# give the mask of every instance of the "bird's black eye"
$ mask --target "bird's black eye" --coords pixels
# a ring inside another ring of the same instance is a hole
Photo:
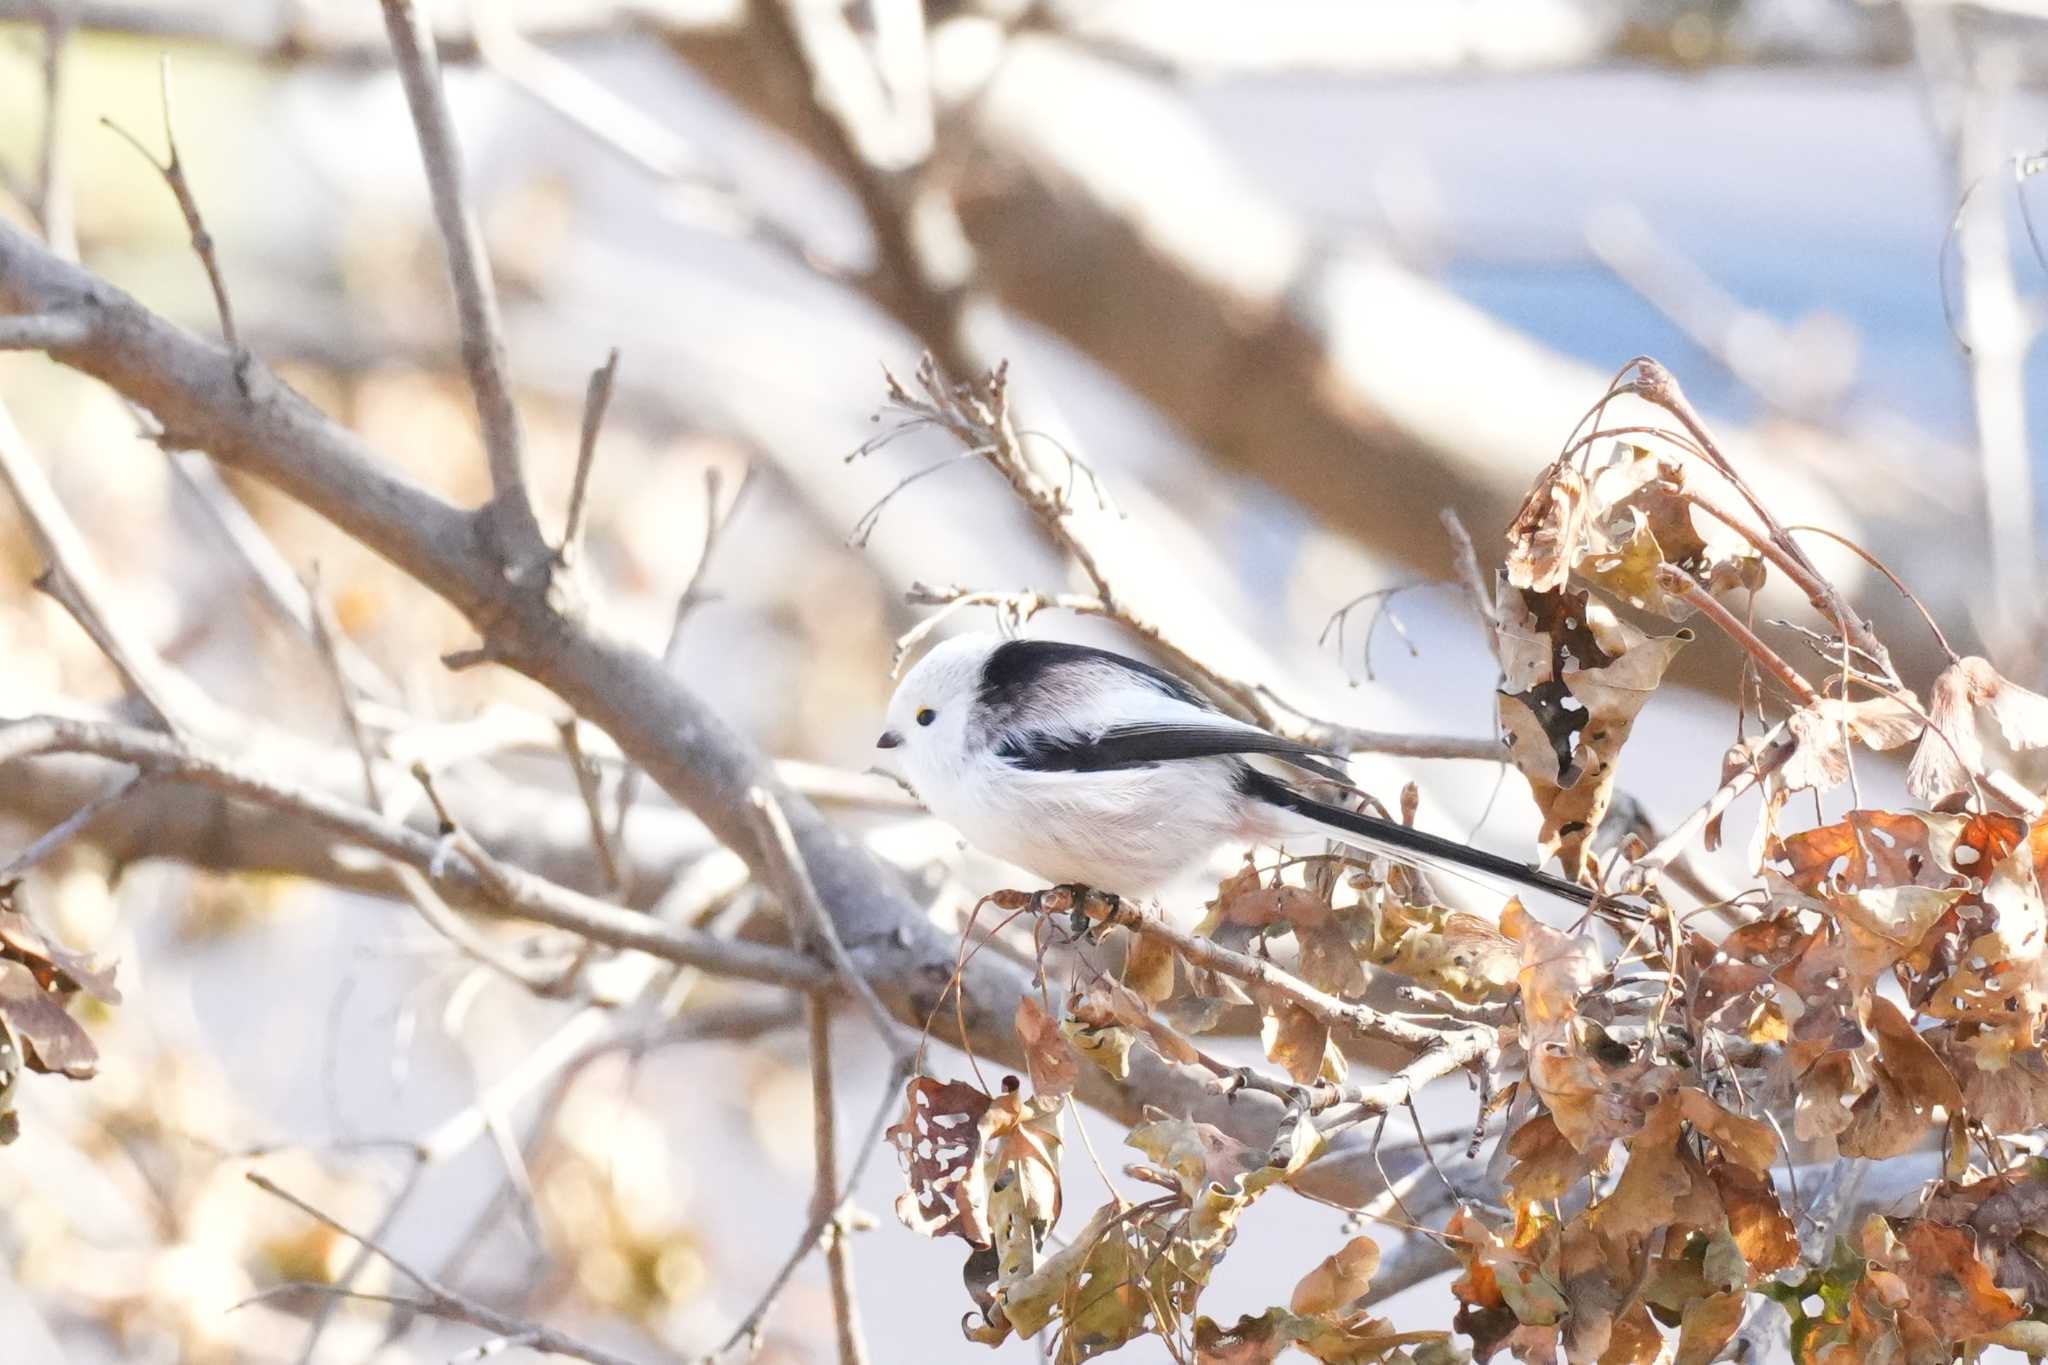
[[[921,726],[930,726],[936,718],[936,711],[929,707],[918,709],[915,715],[916,722]]]

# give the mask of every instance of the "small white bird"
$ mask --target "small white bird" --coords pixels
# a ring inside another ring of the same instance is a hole
[[[1400,859],[1465,869],[1590,906],[1593,892],[1503,857],[1316,799],[1254,761],[1272,761],[1318,781],[1349,788],[1341,756],[1285,739],[1219,712],[1186,682],[1160,669],[1109,651],[1063,642],[972,633],[937,645],[906,674],[892,698],[878,748],[894,751],[905,776],[927,807],[982,850],[1057,884],[1073,883],[1126,896],[1143,896],[1199,864],[1225,841],[1278,843],[1292,837],[1327,836]]]

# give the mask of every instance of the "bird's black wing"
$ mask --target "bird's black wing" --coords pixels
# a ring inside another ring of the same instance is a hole
[[[1012,735],[998,745],[998,754],[1014,766],[1035,771],[1103,771],[1200,758],[1255,754],[1271,756],[1322,779],[1349,786],[1338,755],[1245,726],[1146,722],[1115,726],[1092,734],[1035,730]]]
[[[1111,651],[1068,642],[1039,639],[1011,639],[995,647],[982,667],[978,700],[997,722],[1008,720],[1050,690],[1057,690],[1058,677],[1065,672],[1104,669],[1120,671],[1138,684],[1198,708],[1211,709],[1209,702],[1190,684],[1165,670]]]

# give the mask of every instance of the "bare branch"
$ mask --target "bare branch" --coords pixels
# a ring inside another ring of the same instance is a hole
[[[90,334],[90,324],[85,318],[69,313],[53,313],[0,318],[0,350],[33,350],[56,351],[82,344]]]
[[[757,1340],[763,1323],[797,1268],[819,1245],[820,1239],[844,1219],[851,1192],[858,1187],[870,1159],[881,1145],[882,1136],[890,1119],[901,1107],[901,1089],[911,1072],[911,1058],[907,1055],[898,1057],[885,1076],[879,1102],[851,1167],[830,1208],[814,1214],[792,1251],[755,1304],[717,1351],[706,1357],[700,1365],[714,1365],[736,1349]]]
[[[749,794],[749,802],[762,829],[762,844],[782,855],[767,877],[784,901],[793,942],[822,949],[842,980],[865,1008],[879,1036],[896,1057],[909,1056],[914,1050],[903,1038],[898,1025],[851,960],[807,872],[781,805],[771,793],[758,787]]]
[[[807,959],[784,950],[718,940],[698,932],[666,925],[498,863],[488,875],[465,858],[444,857],[440,842],[321,792],[294,787],[239,763],[201,756],[165,736],[132,728],[53,717],[32,717],[0,725],[0,763],[38,754],[69,752],[93,753],[136,765],[172,781],[201,785],[292,814],[320,829],[422,870],[434,884],[467,897],[484,896],[506,912],[578,933],[595,941],[728,975],[803,988],[828,984],[831,976]]]
[[[523,434],[507,376],[502,329],[491,268],[464,184],[462,157],[445,100],[433,32],[413,0],[382,0],[388,33],[417,134],[437,221],[445,244],[462,336],[462,357],[477,407],[493,485],[490,521],[505,568],[520,577],[543,544],[524,482]]]
[[[407,1302],[420,1313],[476,1326],[503,1338],[515,1338],[534,1351],[588,1361],[593,1365],[635,1365],[628,1359],[587,1344],[553,1328],[511,1317],[438,1284],[389,1251],[373,1236],[358,1233],[256,1171],[246,1173],[247,1181],[381,1258],[418,1287],[421,1297]],[[344,1287],[327,1287],[331,1292],[350,1297],[379,1298],[371,1295],[356,1295]]]
[[[954,975],[955,947],[861,844],[847,839],[780,782],[767,758],[726,725],[649,654],[604,637],[563,615],[542,584],[509,581],[501,563],[478,553],[475,520],[393,470],[370,447],[280,383],[244,400],[235,384],[230,357],[154,315],[112,285],[60,259],[22,231],[0,221],[0,310],[21,314],[77,310],[93,320],[90,340],[55,357],[106,382],[156,415],[168,443],[205,450],[224,463],[270,481],[446,599],[497,644],[502,660],[555,692],[569,707],[609,733],[619,748],[761,874],[773,867],[746,800],[757,785],[776,795],[816,889],[849,953],[899,1019],[922,1022]],[[679,939],[636,914],[584,898],[569,901],[535,896],[520,912],[570,929],[589,924],[623,946],[647,946],[658,955],[748,968],[736,973],[809,986],[826,979],[818,967],[782,951]],[[1010,1024],[1027,978],[1018,966],[983,953],[959,977],[960,1012],[978,1055],[1020,1064],[1023,1052]],[[1121,1081],[1099,1073],[1084,1080],[1084,1098],[1124,1115],[1199,1081],[1170,1067],[1146,1064]],[[433,839],[372,819],[377,844],[421,867],[434,853]],[[352,837],[365,817],[348,808],[318,811],[321,824]],[[465,860],[453,860],[451,896],[478,896],[483,889]],[[1275,1113],[1259,1105],[1228,1119],[1235,1126],[1275,1122]],[[151,757],[171,758],[173,746],[160,746]],[[46,726],[44,744],[64,747]]]
[[[829,1004],[819,993],[807,994],[805,1007],[811,1062],[815,1165],[814,1190],[811,1212],[814,1221],[824,1220],[825,1253],[833,1305],[840,1365],[866,1365],[867,1355],[862,1337],[853,1281],[852,1252],[845,1222],[836,1215],[841,1198],[837,1151],[834,1073],[831,1044]]]

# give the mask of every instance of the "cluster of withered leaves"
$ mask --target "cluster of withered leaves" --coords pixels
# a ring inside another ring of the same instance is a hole
[[[1208,1123],[1154,1111],[1126,1139],[1144,1159],[1125,1166],[1126,1176],[1159,1192],[1147,1198],[1113,1197],[1057,1246],[1048,1240],[1062,1205],[1060,1116],[1086,1062],[1125,1077],[1139,1051],[1220,1071],[1191,1040],[1235,1007],[1260,1011],[1268,1053],[1302,1083],[1343,1076],[1346,1062],[1325,1026],[1284,998],[1191,962],[1158,937],[1130,931],[1120,979],[1098,974],[1069,991],[1057,1016],[1034,995],[1021,1000],[1015,1024],[1026,1055],[1031,1094],[1012,1076],[995,1096],[963,1081],[913,1078],[905,1118],[889,1130],[910,1179],[897,1211],[906,1225],[929,1236],[958,1236],[971,1247],[964,1274],[976,1308],[962,1325],[968,1338],[990,1344],[1051,1329],[1058,1362],[1089,1360],[1147,1334],[1163,1338],[1177,1358],[1215,1365],[1257,1365],[1291,1349],[1334,1365],[1447,1360],[1445,1332],[1402,1333],[1359,1307],[1378,1262],[1377,1244],[1362,1236],[1310,1269],[1288,1304],[1224,1327],[1200,1314],[1200,1299],[1251,1203],[1296,1175],[1324,1145],[1310,1114],[1296,1107],[1273,1146],[1254,1149]],[[1361,877],[1346,903],[1248,867],[1221,887],[1206,928],[1224,946],[1269,957],[1277,950],[1308,982],[1344,998],[1363,994],[1368,962],[1391,957],[1416,931],[1382,935],[1382,903],[1393,895],[1385,878]],[[1070,908],[1060,892],[1035,905],[1064,919]],[[995,903],[1021,909],[1033,898],[1003,894]]]
[[[16,886],[0,887],[0,1144],[17,1137],[16,1090],[22,1070],[86,1080],[95,1074],[99,1056],[89,1036],[68,1011],[69,1002],[81,992],[107,1006],[120,1003],[112,972],[48,939],[15,904]]]
[[[1798,1240],[1769,1175],[1779,1144],[1768,1125],[1729,1109],[1711,1092],[1679,1025],[1684,1006],[1667,991],[1648,997],[1629,987],[1656,977],[1616,978],[1594,938],[1548,928],[1511,901],[1502,920],[1509,941],[1518,945],[1523,1080],[1508,1093],[1512,1112],[1525,1114],[1503,1139],[1508,1220],[1497,1222],[1473,1210],[1461,1211],[1448,1228],[1466,1271],[1453,1288],[1462,1305],[1457,1324],[1482,1360],[1505,1348],[1524,1360],[1631,1365],[1665,1355],[1698,1365],[1713,1359],[1741,1326],[1748,1292],[1798,1260]]]
[[[1967,1180],[1973,1150],[2001,1165],[2016,1138],[2036,1150],[2048,1116],[2048,1067],[2041,1048],[2048,995],[2048,825],[2000,813],[1987,755],[2048,745],[2048,703],[1975,658],[1957,659],[1935,682],[1925,711],[1879,660],[1847,650],[1824,631],[1815,639],[1838,656],[1833,677],[1802,688],[1772,734],[1732,750],[1728,775],[1771,754],[1752,859],[1762,881],[1758,910],[1718,943],[1658,905],[1621,960],[1610,962],[1595,937],[1556,932],[1510,906],[1486,977],[1501,981],[1505,943],[1520,946],[1516,976],[1526,1088],[1508,1087],[1507,1220],[1462,1213],[1461,1325],[1481,1359],[1505,1348],[1528,1361],[1712,1361],[1740,1328],[1748,1295],[1765,1291],[1787,1303],[1801,1362],[1949,1362],[1996,1342],[2048,1345],[2048,1197],[2037,1165]],[[1576,872],[1610,793],[1617,750],[1680,637],[1653,637],[1617,616],[1623,609],[1671,619],[1763,584],[1762,561],[1745,547],[1717,551],[1699,534],[1681,466],[1632,447],[1590,476],[1566,460],[1547,470],[1511,531],[1506,599],[1497,605],[1502,724],[1545,817],[1544,842]],[[1917,1218],[1876,1219],[1808,1265],[1771,1173],[1780,1139],[1768,1116],[1800,1143],[1799,1160],[1943,1152],[1952,1181],[1932,1191]],[[1794,832],[1783,827],[1788,795],[1847,783],[1854,749],[1894,750],[1917,741],[1907,785],[1929,810],[1852,810],[1835,822]]]
[[[2023,1303],[2040,1304],[2043,1292],[2044,1219],[2048,1219],[2048,1192],[2038,1163],[1966,1185],[1945,1183],[1932,1193],[1921,1217],[1869,1216],[1854,1243],[1839,1241],[1829,1262],[1796,1281],[1771,1285],[1767,1291],[1785,1307],[1792,1321],[1792,1347],[1797,1358],[1812,1365],[1946,1365],[1960,1351],[2005,1344],[2037,1357],[2048,1352],[2048,1326],[2037,1310],[2029,1321]]]
[[[1502,728],[1543,815],[1542,849],[1575,876],[1604,875],[1592,848],[1632,725],[1691,632],[1653,629],[1699,613],[1739,641],[1791,699],[1773,728],[1732,750],[1724,782],[1751,766],[1764,793],[1751,862],[1760,879],[1733,931],[1717,941],[1644,886],[1628,942],[1550,926],[1510,901],[1497,921],[1431,903],[1425,880],[1395,868],[1262,873],[1250,863],[1222,884],[1198,933],[1235,955],[1176,950],[1164,933],[1128,934],[1120,978],[1086,967],[1058,1010],[1027,998],[1017,1016],[1032,1092],[916,1079],[905,1120],[891,1131],[911,1176],[899,1213],[915,1229],[968,1242],[969,1337],[990,1343],[1050,1329],[1059,1362],[1082,1361],[1154,1333],[1183,1361],[1252,1365],[1294,1350],[1327,1362],[1418,1361],[1446,1355],[1443,1334],[1401,1334],[1366,1310],[1378,1247],[1361,1237],[1310,1270],[1288,1304],[1223,1326],[1200,1313],[1200,1299],[1250,1203],[1300,1170],[1322,1142],[1307,1095],[1340,1094],[1349,1067],[1326,1000],[1362,1001],[1375,971],[1393,972],[1464,1003],[1445,1016],[1506,1018],[1484,1117],[1501,1113],[1498,1204],[1464,1206],[1444,1231],[1463,1263],[1456,1326],[1482,1361],[1505,1350],[1532,1365],[1706,1365],[1731,1347],[1757,1294],[1786,1303],[1800,1365],[1938,1365],[2001,1343],[2048,1355],[2048,1163],[2012,1164],[2047,1129],[2048,824],[1994,812],[2026,806],[1988,768],[1994,751],[2048,746],[2048,703],[1974,658],[1957,659],[1934,683],[1926,709],[1881,659],[1815,633],[1832,671],[1808,685],[1739,623],[1764,579],[1764,557],[1705,513],[1681,464],[1629,446],[1595,471],[1565,459],[1548,469],[1517,520],[1494,617]],[[1129,1136],[1146,1160],[1125,1169],[1156,1196],[1110,1199],[1061,1244],[1048,1240],[1060,1211],[1060,1115],[1087,1062],[1126,1076],[1142,1053],[1223,1073],[1192,1041],[1233,1011],[1256,1011],[1266,1055],[1298,1086],[1283,1141],[1259,1152],[1196,1120],[1154,1113]],[[1913,1216],[1871,1220],[1847,1239],[1803,1233],[1772,1169],[1840,1156],[1891,1159],[1922,1149],[1942,1155],[1944,1176]],[[1907,784],[1927,810],[1854,810],[1814,829],[1789,829],[1787,796],[1851,781],[1853,749],[1896,750],[1917,742]],[[1092,940],[1105,915],[1012,893],[997,904],[1050,912]],[[1791,549],[1773,541],[1773,556],[1823,601]]]

